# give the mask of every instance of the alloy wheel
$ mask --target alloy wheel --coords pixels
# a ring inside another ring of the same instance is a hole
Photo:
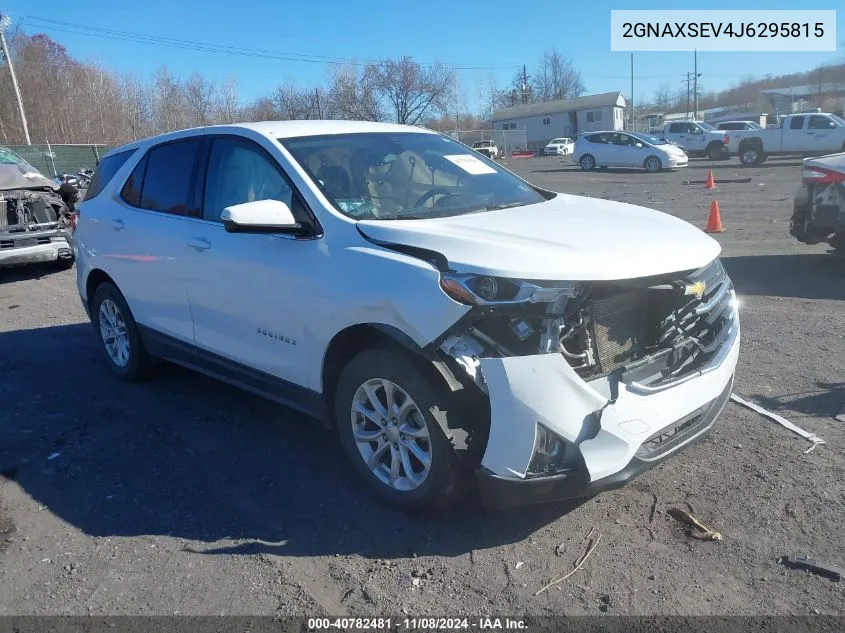
[[[126,367],[130,359],[130,343],[129,336],[124,318],[118,306],[111,299],[106,299],[101,302],[99,310],[99,328],[106,352],[114,364],[120,367]]]
[[[412,491],[422,485],[430,473],[432,461],[432,445],[427,426],[419,407],[403,388],[387,379],[378,378],[369,380],[360,385],[353,398],[351,410],[352,433],[359,453],[372,474],[383,483],[395,490],[402,492]]]

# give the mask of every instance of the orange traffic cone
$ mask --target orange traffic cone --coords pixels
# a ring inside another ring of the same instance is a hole
[[[715,189],[716,185],[714,179],[712,169],[708,170],[708,174],[707,176],[705,188],[708,189]]]
[[[713,200],[711,203],[711,207],[707,226],[705,231],[709,233],[717,233],[724,232],[725,229],[721,221],[719,205],[717,201]]]

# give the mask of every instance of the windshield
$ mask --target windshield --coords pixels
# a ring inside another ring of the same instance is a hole
[[[697,125],[703,129],[707,131],[712,131],[716,129],[711,125],[707,123],[703,122],[698,122]]]
[[[641,133],[632,133],[632,137],[633,136],[650,144],[655,145],[659,145],[668,144],[668,142],[664,139],[649,135]]]
[[[534,204],[546,200],[535,189],[497,164],[460,143],[441,134],[403,132],[399,133],[363,133],[327,135],[278,139],[341,213],[356,220],[417,219],[454,216],[468,213]]]
[[[5,147],[0,146],[0,164],[19,165],[29,165],[22,158],[12,151]]]
[[[836,121],[839,126],[845,126],[845,119],[842,118],[834,114],[830,114],[829,116]]]

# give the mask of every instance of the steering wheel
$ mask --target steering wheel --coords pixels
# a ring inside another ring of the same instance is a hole
[[[437,187],[428,191],[421,196],[416,202],[413,206],[413,208],[418,208],[422,206],[430,199],[436,195],[441,194],[448,197],[454,197],[459,195],[452,192],[447,189],[441,187]]]

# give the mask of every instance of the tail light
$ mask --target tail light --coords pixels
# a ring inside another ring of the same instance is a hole
[[[845,182],[845,173],[835,171],[819,167],[804,167],[802,171],[802,182],[806,184],[821,184]]]
[[[728,145],[730,140],[730,138],[728,134],[725,134],[723,137],[722,141],[724,145]]]
[[[77,226],[79,214],[75,210],[70,216],[71,228],[74,233]]]

